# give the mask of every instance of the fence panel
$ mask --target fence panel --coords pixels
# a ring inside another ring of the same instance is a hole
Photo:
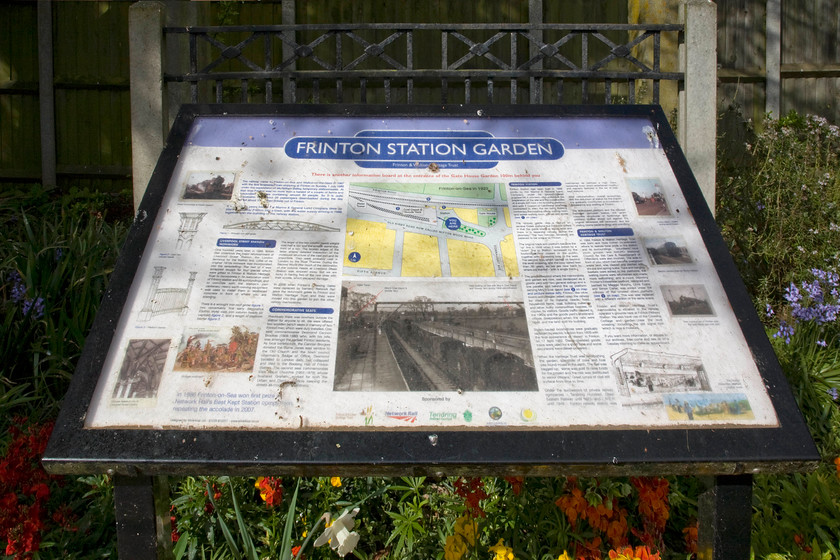
[[[837,101],[840,90],[840,49],[837,38],[840,34],[840,0],[718,0],[718,54],[720,84],[718,94],[720,108],[737,114],[737,118],[750,119],[759,124],[764,115],[767,92],[767,65],[766,54],[768,31],[771,35],[778,31],[765,26],[769,2],[776,1],[781,3],[781,47],[780,60],[774,62],[780,66],[781,97],[778,113],[784,114],[792,110],[820,115],[834,122],[840,122],[840,105]],[[729,125],[726,130],[735,132]]]
[[[40,150],[37,45],[37,12],[35,3],[2,3],[0,7],[0,83],[0,175],[13,184],[23,181],[36,180],[40,177]]]

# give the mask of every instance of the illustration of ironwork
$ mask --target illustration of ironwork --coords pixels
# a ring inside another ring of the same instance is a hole
[[[186,288],[160,288],[159,285],[166,267],[156,265],[146,303],[138,317],[140,321],[149,321],[152,317],[163,314],[174,313],[185,315],[188,309],[187,305],[197,272],[191,272]]]
[[[341,229],[315,223],[287,220],[254,220],[256,221],[243,222],[225,225],[225,229],[271,230],[280,231],[314,231],[337,232]]]
[[[199,225],[206,213],[195,213],[179,212],[181,221],[178,231],[179,235],[176,247],[177,249],[190,248],[191,246]]]

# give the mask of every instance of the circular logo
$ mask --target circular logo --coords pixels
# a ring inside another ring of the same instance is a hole
[[[445,226],[449,229],[454,231],[460,229],[461,223],[459,219],[455,217],[451,217],[446,219]]]
[[[360,261],[361,257],[360,253],[356,251],[352,252],[348,255],[348,259],[349,261],[354,263]]]
[[[495,420],[499,420],[502,416],[502,412],[500,408],[495,406],[490,408],[488,412],[491,419]]]
[[[521,410],[520,416],[522,420],[526,422],[530,422],[536,420],[536,414],[534,410],[529,408],[525,408]]]

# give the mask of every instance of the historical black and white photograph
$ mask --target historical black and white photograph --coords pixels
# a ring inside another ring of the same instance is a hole
[[[128,342],[116,384],[112,393],[112,399],[147,399],[156,398],[171,340],[167,339],[133,339]]]
[[[672,316],[690,316],[694,315],[703,316],[708,316],[715,315],[714,309],[711,305],[709,296],[703,285],[698,284],[696,285],[665,285],[661,286],[661,290]]]
[[[505,282],[505,289],[493,290],[491,284],[480,284],[485,290],[464,290],[464,283],[450,282],[450,289],[429,290],[429,283],[358,283],[348,282],[343,285],[334,390],[341,391],[537,391],[538,387],[526,316],[519,283]],[[475,295],[475,301],[464,301],[464,294]]]
[[[680,237],[667,238],[659,237],[653,238],[645,238],[643,241],[645,249],[651,264],[658,266],[667,265],[678,265],[691,264],[693,260],[689,252],[686,242]]]
[[[695,391],[709,391],[711,388],[703,362],[699,357],[634,349],[623,349],[610,357],[617,379],[620,394],[625,397],[642,397],[667,393]]]

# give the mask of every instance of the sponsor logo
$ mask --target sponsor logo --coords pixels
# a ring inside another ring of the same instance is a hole
[[[463,417],[466,422],[471,422],[473,417],[473,413],[469,410],[465,410],[463,413]]]
[[[533,409],[529,408],[523,408],[520,413],[521,419],[526,422],[533,422],[536,418],[536,413]]]
[[[456,412],[429,412],[429,421],[451,421],[455,420],[458,416]]]
[[[374,406],[370,405],[361,411],[363,416],[364,416],[365,420],[364,419],[365,426],[370,426],[373,422],[373,407]]]
[[[417,421],[418,412],[414,411],[402,411],[396,412],[386,411],[385,414],[388,418],[413,423]]]
[[[499,420],[502,416],[502,412],[500,408],[494,406],[489,409],[488,412],[489,415],[492,420]]]

